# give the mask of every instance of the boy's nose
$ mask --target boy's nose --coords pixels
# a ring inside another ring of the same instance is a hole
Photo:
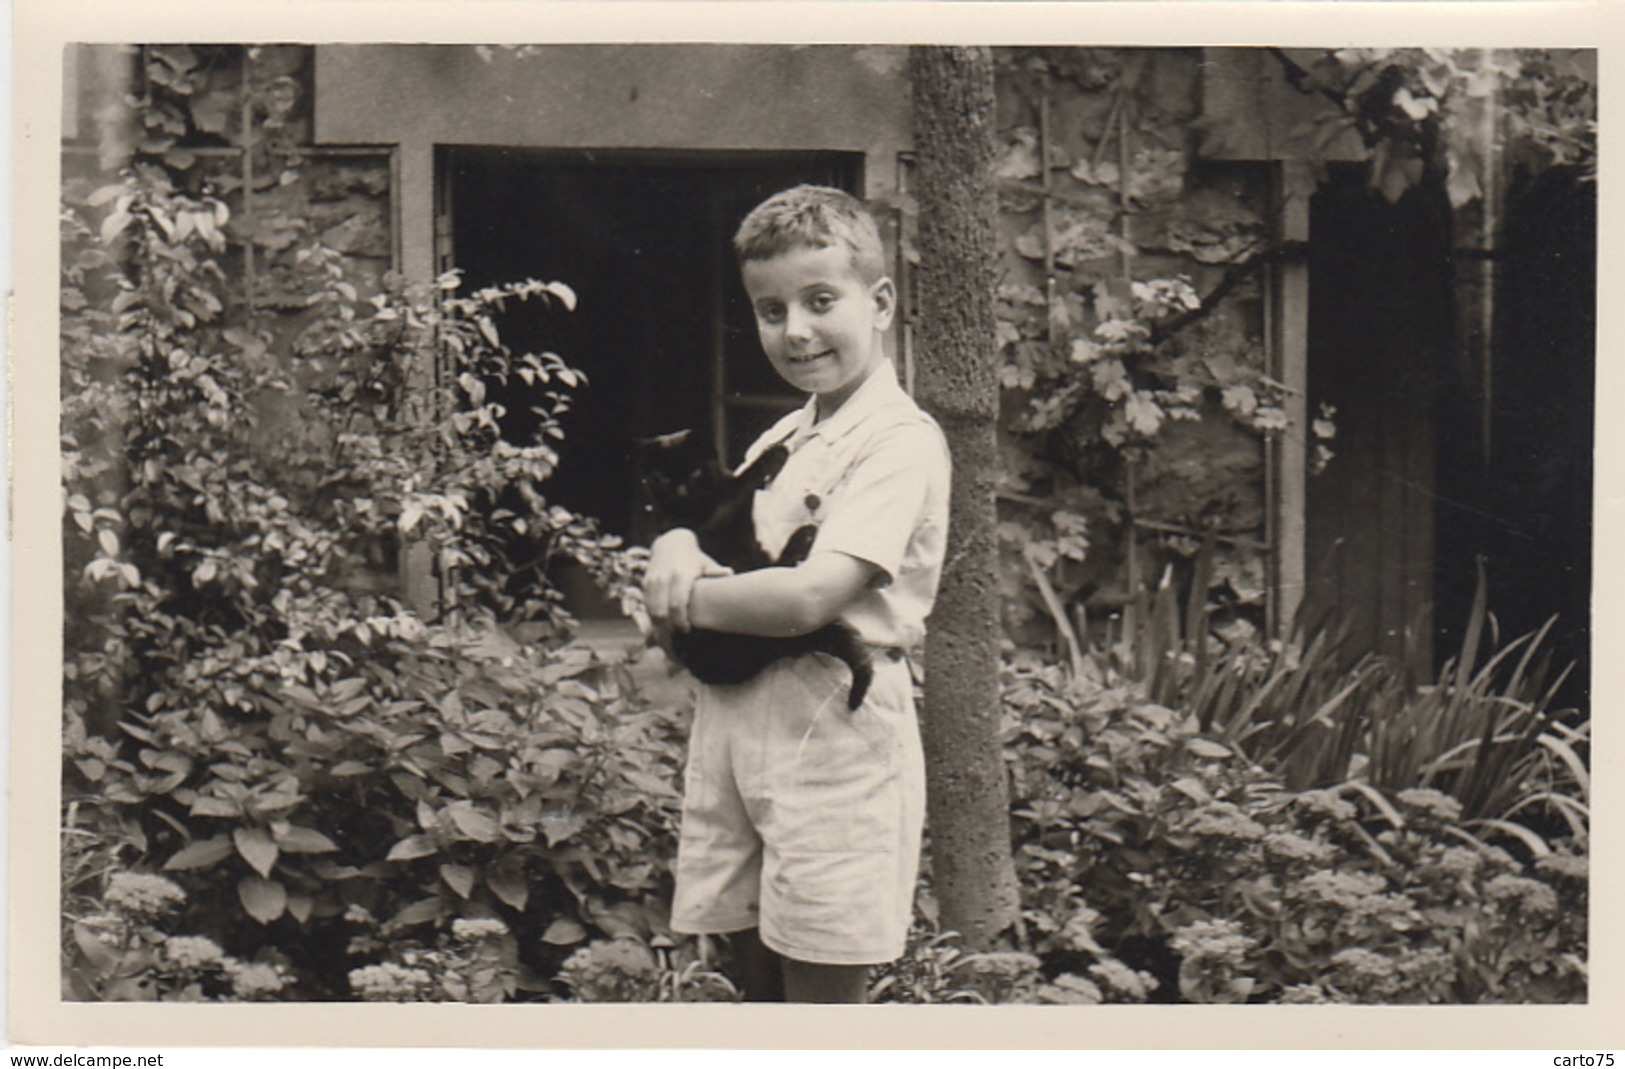
[[[810,322],[809,317],[803,313],[792,310],[786,315],[786,336],[792,340],[805,340],[811,337]]]

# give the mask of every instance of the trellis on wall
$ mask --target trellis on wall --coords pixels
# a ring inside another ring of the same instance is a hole
[[[1332,425],[1307,419],[1302,391],[1282,378],[1269,325],[1286,235],[1271,232],[1278,200],[1267,168],[1211,164],[1197,150],[1205,126],[1192,50],[1028,49],[1001,53],[1000,233],[1004,241],[1000,339],[1009,474],[1001,494],[1006,525],[1007,593],[1016,630],[1052,627],[1074,648],[1089,641],[1089,622],[1122,614],[1131,626],[1137,591],[1171,581],[1207,583],[1220,628],[1276,630],[1292,611],[1281,599],[1279,526],[1271,509],[1289,440],[1308,465]]]

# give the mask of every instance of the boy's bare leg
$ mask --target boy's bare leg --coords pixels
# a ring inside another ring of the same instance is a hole
[[[869,972],[869,966],[820,964],[782,958],[785,1001],[797,1003],[866,1003]]]
[[[745,1002],[785,1002],[784,976],[781,965],[784,959],[763,945],[755,928],[732,933],[729,937],[730,947],[739,970],[743,997]]]

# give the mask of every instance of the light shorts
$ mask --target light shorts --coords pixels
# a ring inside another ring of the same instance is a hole
[[[875,679],[860,710],[846,708],[851,675],[843,663],[817,654],[777,661],[747,684],[701,687],[690,742],[671,927],[679,932],[720,934],[758,927],[764,946],[797,961],[832,964],[873,964],[891,961],[902,955],[911,918],[924,816],[924,765],[907,661],[882,655],[875,657]]]

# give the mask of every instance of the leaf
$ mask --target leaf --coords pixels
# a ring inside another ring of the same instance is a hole
[[[471,894],[475,884],[476,874],[473,870],[465,866],[450,864],[442,864],[439,869],[440,874],[445,883],[462,898],[467,899]]]
[[[516,910],[523,911],[528,900],[528,886],[521,874],[510,872],[486,873],[486,884],[499,900]]]
[[[127,211],[120,210],[112,213],[104,220],[100,229],[101,241],[105,244],[110,244],[129,223],[132,217]]]
[[[123,183],[114,183],[98,188],[88,197],[86,203],[93,207],[100,207],[115,200],[126,191]]]
[[[244,908],[251,916],[262,924],[269,924],[281,916],[287,907],[287,893],[283,885],[278,881],[249,876],[238,882],[239,899]]]
[[[1136,432],[1147,438],[1156,434],[1162,424],[1164,417],[1163,409],[1144,391],[1135,391],[1125,402],[1125,417]]]
[[[1449,161],[1446,188],[1452,208],[1459,209],[1483,195],[1483,191],[1477,171],[1451,152]]]
[[[573,813],[562,815],[555,813],[550,813],[541,817],[538,823],[550,847],[570,839],[584,827],[584,820],[580,815]]]
[[[1227,759],[1232,756],[1232,752],[1228,747],[1210,740],[1194,737],[1187,740],[1185,745],[1188,750],[1197,756],[1215,760]]]
[[[1252,415],[1258,407],[1258,400],[1256,394],[1249,386],[1242,384],[1227,386],[1221,393],[1221,400],[1226,409],[1244,418]]]
[[[119,958],[114,950],[98,939],[92,931],[81,923],[75,922],[73,926],[73,933],[76,944],[95,970],[104,976],[112,972],[118,963]]]
[[[578,922],[570,918],[560,917],[552,922],[541,937],[543,942],[551,945],[562,946],[574,945],[586,939],[587,935],[586,929]]]
[[[235,94],[227,91],[212,91],[195,96],[190,103],[193,122],[199,130],[206,133],[219,134],[225,132],[228,120],[235,103]]]
[[[454,824],[464,836],[475,841],[488,843],[497,841],[501,836],[500,825],[496,819],[466,802],[458,802],[447,808],[447,812]]]
[[[413,926],[437,919],[445,912],[444,901],[437,896],[423,899],[404,908],[388,921],[385,928],[391,930]]]
[[[471,406],[477,408],[484,404],[486,389],[484,382],[472,374],[465,372],[458,377],[458,383],[467,395]]]
[[[103,527],[97,534],[99,544],[103,552],[110,557],[118,556],[120,546],[118,537],[114,531]]]
[[[558,299],[568,311],[575,311],[577,304],[577,297],[573,289],[563,282],[550,282],[544,287],[546,291]]]
[[[292,826],[275,834],[276,842],[285,852],[299,854],[312,854],[338,851],[337,845],[325,835],[312,829],[296,826]]]
[[[413,835],[398,841],[385,858],[389,861],[408,861],[432,855],[438,852],[439,848],[433,837],[425,835]]]
[[[1184,777],[1170,784],[1173,788],[1196,802],[1205,804],[1212,800],[1211,794],[1202,782],[1192,777]]]
[[[226,836],[222,835],[194,842],[176,852],[163,866],[166,871],[207,868],[216,864],[233,853],[233,844]]]
[[[1417,158],[1388,156],[1380,169],[1374,170],[1373,179],[1374,185],[1390,203],[1397,203],[1407,191],[1419,184],[1423,171],[1423,161]]]
[[[312,896],[296,893],[288,896],[287,907],[287,912],[294,917],[302,924],[306,922],[312,914],[314,906],[314,900]]]
[[[1550,855],[1553,851],[1545,839],[1527,827],[1516,822],[1492,818],[1484,818],[1473,822],[1473,825],[1491,828],[1518,839],[1538,858]]]
[[[265,828],[237,828],[233,833],[233,839],[238,853],[257,871],[263,876],[268,877],[279,855],[279,849]]]
[[[371,771],[371,766],[355,760],[347,760],[339,763],[329,770],[330,775],[340,778],[365,774]]]
[[[209,795],[201,795],[191,806],[189,811],[192,816],[205,816],[230,819],[241,815],[241,808],[237,803]]]

